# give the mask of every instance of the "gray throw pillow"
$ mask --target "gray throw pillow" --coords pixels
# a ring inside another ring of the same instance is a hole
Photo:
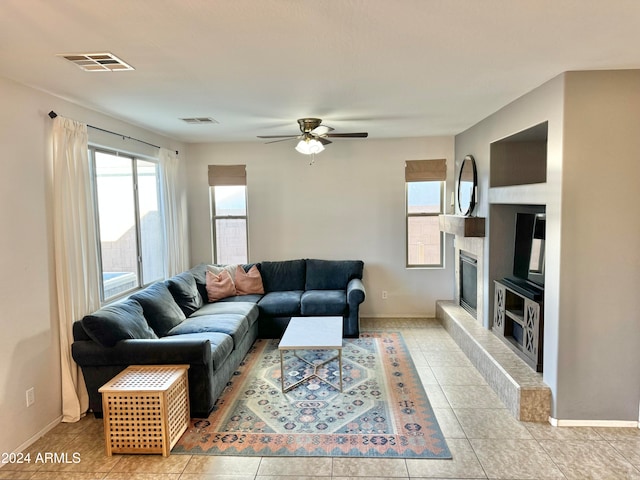
[[[185,320],[186,316],[175,301],[167,286],[163,283],[158,282],[129,297],[139,302],[142,307],[144,316],[147,322],[159,337],[166,336],[167,332]]]
[[[175,301],[187,317],[202,307],[204,303],[201,295],[198,289],[194,276],[189,272],[184,272],[169,279],[165,282]]]
[[[92,340],[105,347],[114,347],[118,341],[129,339],[152,339],[159,338],[149,326],[144,318],[142,306],[134,300],[129,299],[119,303],[108,305],[95,312],[84,317],[81,322],[83,328],[87,334]]]

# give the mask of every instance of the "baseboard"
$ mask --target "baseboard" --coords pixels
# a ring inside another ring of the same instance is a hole
[[[549,422],[552,426],[563,427],[603,427],[612,428],[610,427],[619,428],[640,428],[640,422],[636,421],[620,421],[598,420],[579,420],[557,419],[549,416]]]
[[[435,319],[435,313],[430,315],[422,313],[420,314],[374,314],[360,315],[361,319],[371,318],[374,319],[392,319],[396,318],[401,319]]]
[[[61,423],[63,417],[61,415],[47,425],[41,430],[15,449],[13,453],[17,453],[23,451],[29,447],[47,433]]]

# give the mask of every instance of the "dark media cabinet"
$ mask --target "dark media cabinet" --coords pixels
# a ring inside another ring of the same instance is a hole
[[[510,278],[506,278],[494,281],[495,288],[494,303],[493,332],[515,351],[525,362],[538,372],[542,372],[543,362],[543,313],[544,291],[524,281]]]

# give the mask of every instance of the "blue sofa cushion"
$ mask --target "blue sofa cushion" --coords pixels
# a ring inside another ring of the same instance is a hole
[[[266,293],[280,291],[288,291],[305,290],[305,273],[306,269],[304,260],[287,260],[289,261],[262,262],[258,265],[262,278],[264,289]]]
[[[148,323],[159,337],[165,336],[167,332],[185,320],[186,316],[175,301],[172,295],[165,284],[158,282],[136,293],[130,297],[135,300],[142,306],[144,315]]]
[[[216,370],[221,366],[234,349],[234,343],[232,337],[224,333],[214,332],[202,332],[200,333],[189,333],[181,335],[179,339],[207,339],[210,341],[211,349],[211,356],[213,363],[213,369]],[[169,340],[172,338],[170,337],[163,337],[158,341]]]
[[[130,299],[125,300],[125,301],[103,307],[97,311],[84,317],[81,322],[82,326],[86,333],[91,339],[104,347],[113,347],[119,340],[134,339],[157,339],[158,337],[148,324],[143,315],[143,308],[137,301]]]
[[[257,304],[260,299],[262,298],[263,294],[249,294],[245,295],[237,295],[225,298],[217,301],[216,303],[250,303]]]
[[[308,259],[306,262],[306,279],[305,290],[331,290],[346,289],[349,281],[354,278],[362,279],[364,265],[363,261],[355,260],[322,260]]]
[[[240,314],[221,314],[211,315],[192,316],[175,327],[168,332],[167,336],[181,335],[186,334],[212,332],[223,333],[229,335],[233,340],[234,348],[238,346],[249,329],[249,324],[245,316]]]
[[[311,316],[316,315],[325,316],[329,315],[342,316],[347,312],[346,290],[309,290],[304,292],[301,298],[301,313],[305,316]]]
[[[258,303],[261,315],[265,315],[273,317],[286,316],[291,316],[300,315],[301,302],[302,290],[297,290],[293,291],[278,291],[267,293]]]
[[[207,315],[228,314],[236,314],[245,316],[247,319],[249,327],[257,321],[259,314],[259,310],[256,303],[236,301],[226,302],[221,301],[205,304],[203,307],[193,314],[191,318]],[[245,296],[241,296],[240,298],[245,298]],[[229,297],[232,298],[239,298],[237,297]]]
[[[169,290],[177,304],[187,317],[189,316],[202,307],[204,303],[196,284],[196,280],[190,272],[183,272],[169,279],[165,282]]]

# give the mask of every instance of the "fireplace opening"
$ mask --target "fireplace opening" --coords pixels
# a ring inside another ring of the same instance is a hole
[[[475,318],[477,314],[477,259],[460,251],[460,305]]]

